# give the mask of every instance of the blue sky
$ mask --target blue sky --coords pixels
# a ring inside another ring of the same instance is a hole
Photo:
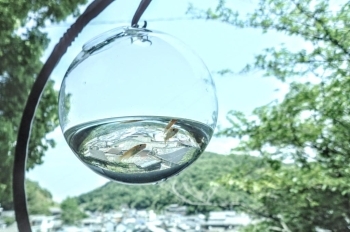
[[[291,39],[277,33],[262,34],[260,30],[246,29],[237,29],[227,24],[220,22],[190,19],[185,13],[190,2],[202,9],[215,6],[217,1],[205,0],[184,1],[153,0],[141,20],[147,20],[149,29],[165,32],[174,36],[183,41],[197,53],[206,64],[209,70],[213,72],[224,69],[230,69],[237,72],[241,69],[266,47],[278,46],[282,42],[295,46],[299,46],[299,40]],[[75,196],[105,184],[108,180],[92,172],[77,159],[66,143],[59,127],[58,128],[49,135],[57,141],[57,147],[49,150],[44,158],[44,164],[37,167],[33,170],[28,172],[27,177],[38,182],[43,187],[47,189],[53,194],[54,200],[60,201],[69,196]],[[256,107],[268,103],[277,98],[281,98],[287,89],[285,85],[272,78],[262,77],[262,73],[258,71],[242,75],[227,75],[223,76],[212,75],[216,85],[219,108],[218,126],[224,127],[230,126],[225,119],[227,112],[234,109],[249,113]],[[69,65],[87,41],[101,33],[119,26],[129,25],[134,12],[140,1],[136,0],[129,1],[118,0],[113,3],[80,34],[56,68],[51,78],[55,80],[58,88]],[[59,39],[67,29],[73,20],[69,19],[64,24],[48,26],[47,31],[51,39],[51,43],[42,59],[44,62]],[[230,138],[213,138],[206,150],[227,155],[238,142]],[[229,4],[243,12],[254,8],[253,1],[233,1]]]

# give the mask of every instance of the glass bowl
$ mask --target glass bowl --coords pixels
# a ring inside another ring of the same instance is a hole
[[[211,139],[217,120],[218,108],[215,87],[209,71],[200,58],[185,45],[177,39],[167,34],[142,28],[120,27],[104,33],[84,45],[82,50],[73,61],[66,73],[62,83],[59,95],[59,116],[61,128],[65,138],[71,149],[80,160],[95,172],[112,180],[125,183],[136,184],[152,183],[164,180],[180,172],[196,160],[205,149]]]

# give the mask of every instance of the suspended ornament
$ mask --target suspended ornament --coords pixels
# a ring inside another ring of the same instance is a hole
[[[159,182],[182,171],[196,160],[203,153],[211,138],[216,125],[218,109],[214,83],[208,70],[200,58],[182,42],[168,34],[146,28],[147,24],[142,27],[120,27],[104,33],[91,40],[83,46],[82,50],[73,61],[66,73],[62,83],[59,95],[59,115],[60,123],[65,139],[76,156],[86,165],[95,172],[112,180],[125,183],[138,184]]]

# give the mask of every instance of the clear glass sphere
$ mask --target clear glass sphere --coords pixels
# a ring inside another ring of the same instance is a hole
[[[59,98],[59,118],[62,131],[70,147],[78,158],[95,172],[115,181],[138,184],[158,182],[178,173],[195,161],[205,149],[211,138],[217,121],[218,108],[214,83],[209,72],[201,59],[182,43],[173,37],[163,33],[142,28],[123,27],[109,31],[97,37],[84,45],[82,50],[74,60],[67,71],[61,86]]]

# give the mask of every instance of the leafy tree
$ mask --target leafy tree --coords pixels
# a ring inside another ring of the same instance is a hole
[[[6,226],[10,226],[11,225],[16,221],[15,218],[16,217],[4,216],[6,217],[2,217],[2,219]]]
[[[216,9],[201,11],[193,8],[189,11],[200,17],[223,21],[237,27],[243,28],[247,27],[261,29],[263,33],[273,31],[304,40],[307,47],[298,51],[282,44],[265,50],[255,57],[255,62],[246,66],[243,72],[259,69],[265,71],[265,75],[275,77],[290,84],[289,91],[282,101],[276,101],[270,104],[256,108],[249,117],[235,110],[228,114],[228,120],[232,123],[232,127],[223,130],[218,134],[240,139],[240,145],[233,151],[237,153],[258,153],[270,166],[256,169],[246,176],[233,173],[222,180],[222,184],[233,190],[238,189],[247,192],[256,203],[253,207],[245,210],[257,219],[258,223],[247,227],[245,231],[315,231],[319,229],[326,229],[330,231],[349,231],[350,217],[349,197],[350,191],[350,143],[349,139],[350,129],[349,113],[350,75],[349,61],[350,57],[350,39],[349,35],[350,17],[350,3],[343,1],[319,0],[259,0],[255,10],[243,17],[230,8],[226,7],[225,1],[220,1]]]
[[[231,155],[227,156],[219,155],[212,153],[204,153],[200,159],[190,168],[182,173],[178,178],[175,178],[164,184],[163,187],[173,194],[184,205],[188,206],[188,214],[199,213],[207,214],[211,211],[216,210],[231,210],[235,209],[243,204],[247,205],[250,200],[246,192],[237,189],[233,191],[217,184],[217,181],[228,173],[235,172],[242,173],[241,167],[246,166],[248,170],[251,167],[255,167],[261,164],[261,159],[244,155],[238,156]]]
[[[38,214],[45,215],[49,215],[50,213],[49,208],[53,206],[54,206],[54,202],[53,202],[51,193],[47,190],[40,187],[38,183],[33,181],[27,180],[26,183],[26,193],[29,212],[31,215]]]
[[[19,124],[24,106],[28,95],[35,78],[41,69],[42,63],[40,59],[49,42],[49,38],[43,30],[46,22],[60,22],[70,15],[77,16],[79,12],[78,8],[79,4],[83,4],[87,0],[63,1],[42,1],[44,0],[32,1],[19,0],[17,1],[0,1],[0,13],[1,17],[0,30],[0,145],[0,201],[4,208],[8,209],[12,207],[12,195],[11,178],[14,152]],[[27,165],[28,170],[43,162],[42,158],[45,152],[50,147],[54,146],[54,140],[46,138],[46,134],[51,131],[58,125],[57,108],[57,93],[53,88],[53,83],[51,80],[47,85],[42,101],[39,105],[34,122],[29,148],[29,155]]]
[[[71,225],[76,224],[82,219],[86,217],[86,216],[79,208],[77,200],[74,198],[67,197],[61,204],[61,208],[62,212],[61,218],[64,224],[66,224]]]

